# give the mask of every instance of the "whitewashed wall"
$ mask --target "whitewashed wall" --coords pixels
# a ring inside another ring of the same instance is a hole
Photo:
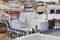
[[[37,34],[33,34],[21,37],[14,39],[17,40],[60,40],[60,37],[52,36],[43,34],[35,33]]]
[[[48,14],[47,17],[48,20],[57,19],[59,19],[60,21],[60,14]],[[42,14],[40,15],[36,16],[39,18],[46,19],[46,14]]]
[[[36,0],[34,1],[39,1],[50,2],[54,2],[52,1],[57,2],[58,2],[58,0]]]

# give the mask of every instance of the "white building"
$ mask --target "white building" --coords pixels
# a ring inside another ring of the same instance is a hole
[[[36,0],[34,1],[39,1],[50,2],[54,2],[58,3],[58,0]]]

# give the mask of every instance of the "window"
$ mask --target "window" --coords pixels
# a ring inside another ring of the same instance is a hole
[[[50,10],[50,14],[51,14],[55,13],[54,9],[52,10]]]
[[[60,10],[56,10],[56,14],[60,14]]]
[[[43,13],[44,12],[37,12],[38,14],[39,15]]]
[[[55,4],[55,2],[46,2],[46,4],[51,4],[49,5],[54,4]]]

